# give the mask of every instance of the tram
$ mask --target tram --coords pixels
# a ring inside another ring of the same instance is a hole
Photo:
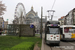
[[[61,38],[61,40],[70,41],[71,41],[75,40],[75,26],[73,25],[63,25],[61,26],[60,26]]]
[[[45,43],[48,44],[54,44],[52,43],[57,44],[59,45],[60,43],[60,22],[56,21],[47,21],[45,25]]]

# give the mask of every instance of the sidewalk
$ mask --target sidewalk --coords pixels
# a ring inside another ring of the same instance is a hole
[[[41,50],[44,50],[44,39],[42,37],[42,43]]]

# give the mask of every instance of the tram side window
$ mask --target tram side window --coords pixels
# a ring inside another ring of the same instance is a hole
[[[69,28],[64,28],[64,32],[67,33],[75,33],[75,28],[71,27],[67,27]]]
[[[47,34],[49,34],[49,27],[47,27]]]
[[[69,28],[64,28],[64,32],[67,33],[69,32]]]
[[[45,33],[48,34],[49,32],[49,31],[48,27],[45,27]]]

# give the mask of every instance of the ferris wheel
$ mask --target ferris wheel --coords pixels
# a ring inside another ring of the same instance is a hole
[[[24,6],[22,3],[18,3],[15,10],[15,16],[14,17],[18,24],[25,24],[25,18],[26,14]]]

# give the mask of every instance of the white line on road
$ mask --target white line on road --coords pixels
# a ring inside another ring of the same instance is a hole
[[[70,44],[75,45],[74,43],[69,42]]]

